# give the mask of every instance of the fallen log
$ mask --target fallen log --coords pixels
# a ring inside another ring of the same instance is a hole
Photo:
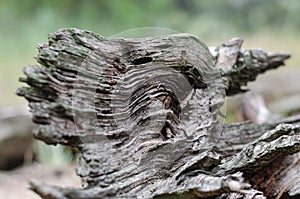
[[[44,198],[61,199],[116,198],[274,198],[279,194],[289,198],[295,198],[300,196],[297,166],[299,166],[300,136],[300,115],[281,119],[258,125],[248,122],[225,125],[217,119],[221,114],[220,109],[226,97],[247,91],[245,87],[249,81],[254,81],[258,74],[278,67],[284,64],[284,60],[291,56],[287,53],[268,53],[262,50],[241,50],[242,39],[236,38],[210,49],[195,37],[187,34],[178,34],[160,37],[127,39],[121,38],[108,39],[91,32],[74,29],[63,29],[49,35],[49,43],[41,46],[36,59],[41,66],[31,66],[24,68],[25,78],[19,78],[30,86],[18,89],[17,94],[27,99],[36,125],[34,132],[35,137],[49,144],[63,144],[78,148],[81,153],[78,163],[77,173],[82,179],[83,189],[67,188],[46,185],[38,181],[31,181],[31,189]],[[294,179],[293,183],[287,182],[289,178]]]
[[[32,135],[32,131],[33,125],[31,121],[31,116],[26,105],[20,106],[9,106],[0,108],[0,147],[0,170],[11,170],[21,165],[25,162],[31,160],[32,152],[31,153],[32,147],[32,142],[33,140]]]

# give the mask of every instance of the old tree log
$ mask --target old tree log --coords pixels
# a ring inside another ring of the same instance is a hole
[[[259,74],[284,64],[284,60],[290,57],[288,53],[267,53],[262,50],[240,50],[242,40],[238,38],[230,40],[217,47],[209,49],[194,36],[186,34],[178,34],[153,38],[140,38],[130,39],[118,38],[108,39],[90,32],[76,29],[62,29],[50,35],[48,44],[40,46],[37,60],[40,66],[28,66],[23,70],[27,77],[19,79],[30,86],[18,89],[17,94],[24,97],[28,100],[36,127],[34,131],[35,137],[49,144],[62,144],[78,148],[81,153],[78,163],[77,173],[82,179],[83,189],[54,187],[37,181],[31,181],[31,188],[43,198],[60,199],[124,198],[275,198],[279,195],[283,198],[300,198],[299,172],[300,130],[300,116],[270,120],[266,123],[258,125],[247,122],[243,123],[225,124],[219,121],[220,109],[226,97],[247,91],[245,85]]]

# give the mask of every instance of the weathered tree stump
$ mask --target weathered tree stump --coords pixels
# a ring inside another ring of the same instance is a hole
[[[289,53],[267,53],[262,50],[240,50],[242,40],[238,38],[230,40],[215,48],[209,49],[194,36],[186,34],[178,34],[160,37],[128,39],[121,38],[107,39],[91,32],[74,29],[62,29],[50,35],[48,44],[40,46],[37,60],[42,66],[28,66],[23,70],[27,77],[19,79],[30,86],[18,89],[17,93],[28,100],[36,127],[34,131],[35,137],[49,144],[63,144],[78,148],[81,152],[77,173],[82,179],[83,189],[63,188],[46,185],[37,181],[31,181],[31,189],[45,198],[66,199],[117,198],[274,198],[279,194],[287,198],[296,198],[300,196],[299,182],[300,116],[295,116],[283,119],[271,119],[266,123],[259,125],[248,122],[231,124],[224,124],[217,119],[225,97],[246,91],[245,85],[259,74],[278,67],[289,57]]]

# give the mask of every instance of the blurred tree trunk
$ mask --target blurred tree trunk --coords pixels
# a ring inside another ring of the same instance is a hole
[[[0,163],[0,170],[11,170],[21,165],[26,161],[26,157],[31,161],[33,156],[31,145],[33,140],[32,135],[33,124],[31,121],[30,114],[27,107],[25,105],[21,106],[14,106],[2,107],[0,110],[0,158],[1,156]]]

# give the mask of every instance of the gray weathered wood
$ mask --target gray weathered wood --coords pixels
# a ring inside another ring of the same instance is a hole
[[[95,198],[218,198],[256,198],[275,197],[285,183],[282,179],[274,183],[267,183],[273,191],[266,191],[260,188],[261,183],[266,183],[266,179],[260,181],[255,179],[270,165],[281,162],[283,166],[289,155],[300,152],[300,116],[283,119],[267,124],[258,125],[247,123],[225,125],[216,120],[226,95],[233,95],[245,91],[245,85],[259,74],[278,67],[289,57],[289,53],[267,53],[262,50],[240,50],[242,40],[237,38],[224,43],[218,47],[209,49],[193,35],[180,34],[154,38],[125,39],[121,38],[107,39],[91,32],[74,29],[62,29],[50,35],[48,44],[40,46],[37,60],[41,66],[30,66],[23,69],[27,77],[19,79],[30,86],[21,88],[16,92],[28,100],[36,127],[33,136],[50,144],[63,144],[77,147],[81,152],[77,173],[82,179],[84,189],[63,188],[46,185],[37,181],[31,181],[31,188],[45,198],[63,199],[68,198],[80,199]],[[300,194],[292,186],[285,192],[291,196]],[[285,168],[280,168],[278,172],[285,172]]]
[[[31,121],[31,116],[26,105],[18,106],[13,106],[0,107],[0,147],[0,170],[10,170],[14,168],[19,166],[25,162],[27,157],[30,158],[33,138],[32,139],[32,134],[33,124]]]

